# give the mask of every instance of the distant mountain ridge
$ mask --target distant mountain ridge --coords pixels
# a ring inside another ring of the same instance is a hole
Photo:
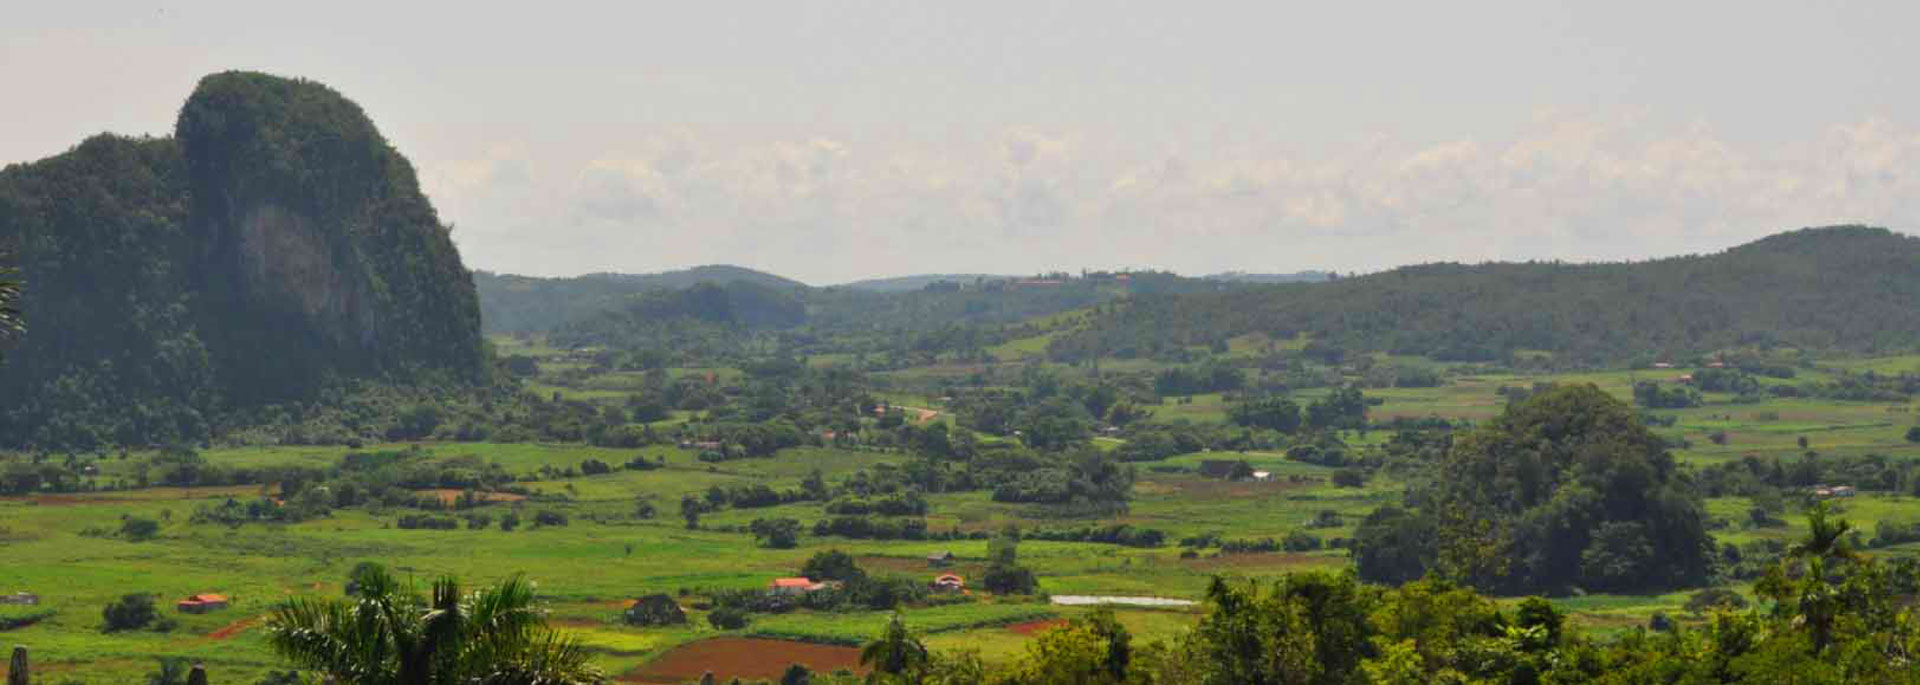
[[[903,292],[921,289],[929,285],[945,281],[955,283],[968,284],[985,280],[1004,280],[1018,278],[1014,276],[989,274],[918,274],[895,277],[866,279],[840,284],[834,287],[874,292]]]
[[[683,288],[704,282],[721,283],[746,282],[769,287],[800,289],[813,287],[805,283],[767,272],[741,266],[722,264],[714,264],[660,272],[637,274],[602,272],[585,274],[580,278],[603,279],[652,287],[673,288]]]
[[[1291,273],[1254,273],[1235,271],[1222,272],[1199,277],[1204,280],[1238,283],[1263,284],[1305,282],[1321,282],[1331,280],[1336,276],[1331,272],[1309,270]]]
[[[594,312],[620,309],[628,299],[651,290],[681,290],[703,283],[722,285],[744,283],[780,290],[805,290],[811,288],[806,284],[769,273],[732,265],[706,265],[685,269],[645,274],[595,273],[574,277],[534,277],[478,271],[473,274],[482,312],[483,329],[489,333],[549,331]]]
[[[1353,351],[1380,351],[1453,360],[1493,360],[1521,350],[1548,351],[1573,364],[1606,365],[1652,355],[1670,355],[1746,346],[1777,346],[1870,353],[1920,350],[1920,238],[1872,227],[1840,226],[1785,232],[1717,253],[1638,262],[1580,264],[1551,262],[1417,265],[1319,284],[1280,284],[1207,292],[1139,296],[1094,318],[1086,327],[1051,341],[1050,354],[1062,361],[1111,354],[1150,356],[1254,332],[1285,339],[1304,334],[1322,346]]]

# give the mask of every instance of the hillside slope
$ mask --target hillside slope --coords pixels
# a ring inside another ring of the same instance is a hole
[[[1788,232],[1715,254],[1632,263],[1588,264],[1542,263],[1430,264],[1323,283],[1279,285],[1219,292],[1137,297],[1078,332],[1054,340],[1049,352],[1059,359],[1079,359],[1093,354],[1144,355],[1255,332],[1284,337],[1306,334],[1323,343],[1347,349],[1424,355],[1441,359],[1494,359],[1517,350],[1546,350],[1573,364],[1615,363],[1652,355],[1708,351],[1732,346],[1775,345],[1868,352],[1920,349],[1920,239],[1877,228],[1845,226]]]
[[[569,278],[543,278],[477,271],[474,275],[485,332],[493,333],[544,332],[590,314],[621,308],[629,298],[651,290],[688,288],[703,283],[717,284],[744,283],[780,290],[797,290],[809,288],[806,284],[776,275],[731,265],[707,265],[687,269],[647,274],[598,273]]]
[[[182,108],[173,139],[96,136],[60,156],[0,170],[0,243],[14,247],[27,287],[21,304],[31,327],[0,368],[0,444],[74,448],[205,440],[229,414],[272,403],[309,401],[337,381],[464,383],[481,378],[486,367],[474,286],[445,228],[420,190],[412,167],[379,133],[358,106],[322,84],[250,73],[230,72],[205,77]]]

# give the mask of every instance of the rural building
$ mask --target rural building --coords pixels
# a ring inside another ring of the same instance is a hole
[[[177,610],[186,613],[207,613],[226,609],[229,605],[229,600],[225,596],[216,594],[196,594],[180,601],[176,606]]]
[[[965,588],[964,577],[954,574],[944,574],[937,577],[931,584],[932,589],[938,592],[963,592]]]
[[[945,550],[928,555],[927,559],[929,566],[936,567],[942,567],[948,565],[955,559],[955,555],[950,551]]]
[[[802,595],[818,591],[830,587],[825,583],[816,582],[806,577],[792,577],[788,578],[777,578],[770,582],[769,594],[784,595]]]
[[[1855,496],[1855,488],[1852,486],[1836,486],[1831,489],[1831,496],[1836,497],[1846,498]]]
[[[36,594],[22,591],[7,595],[0,595],[0,604],[33,606],[39,604],[41,598]]]
[[[1252,472],[1252,479],[1259,482],[1269,482],[1273,480],[1273,474],[1269,471],[1256,470]]]

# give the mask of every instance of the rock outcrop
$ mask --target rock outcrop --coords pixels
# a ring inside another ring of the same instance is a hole
[[[358,106],[322,84],[255,73],[231,72],[207,76],[183,105],[173,139],[96,136],[61,156],[0,171],[0,247],[14,250],[27,286],[22,302],[30,329],[0,367],[0,444],[78,447],[204,439],[226,417],[270,403],[309,401],[338,380],[363,379],[402,383],[461,383],[481,379],[485,365],[474,286],[446,228],[420,190],[412,165],[388,143]]]

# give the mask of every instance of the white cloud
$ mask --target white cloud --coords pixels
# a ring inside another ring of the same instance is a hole
[[[1643,112],[1578,115],[1544,113],[1526,130],[1507,139],[1465,138],[1417,145],[1377,136],[1315,157],[1250,146],[1214,156],[1139,152],[1137,141],[1103,141],[1082,132],[1014,128],[975,147],[825,136],[743,142],[718,131],[683,130],[571,163],[534,163],[523,146],[503,146],[478,159],[431,165],[427,183],[448,218],[462,226],[462,246],[476,266],[555,275],[605,269],[644,271],[713,262],[741,263],[823,283],[874,275],[963,270],[1026,272],[1055,268],[1155,266],[1194,272],[1223,269],[1378,268],[1415,261],[1550,258],[1617,259],[1711,250],[1799,226],[1858,221],[1911,229],[1920,216],[1920,132],[1877,118],[1845,123],[1785,146],[1735,143],[1699,122],[1664,128]]]

